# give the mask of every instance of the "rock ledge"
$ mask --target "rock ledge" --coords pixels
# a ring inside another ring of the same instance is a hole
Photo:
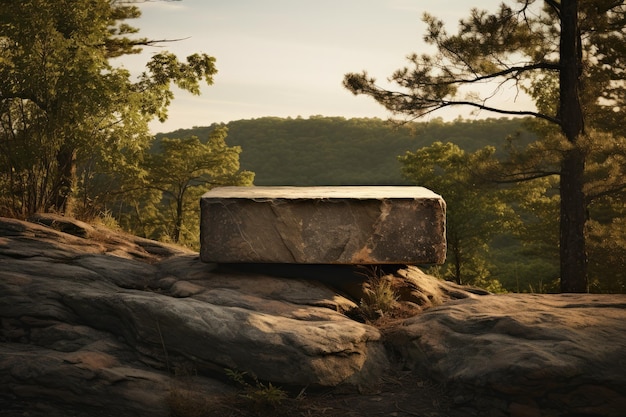
[[[374,392],[382,377],[397,368],[410,369],[416,377],[434,379],[451,389],[451,415],[526,416],[622,416],[626,405],[626,295],[498,295],[437,280],[412,266],[381,273],[381,279],[391,279],[403,314],[412,313],[410,318],[387,316],[376,325],[353,320],[367,285],[361,271],[339,266],[219,265],[200,262],[196,253],[54,216],[37,216],[36,223],[0,218],[0,414],[39,416],[169,416],[167,400],[182,370],[193,377],[192,389],[208,399],[234,390],[217,377],[227,368],[253,374],[260,379],[287,386],[351,386]]]

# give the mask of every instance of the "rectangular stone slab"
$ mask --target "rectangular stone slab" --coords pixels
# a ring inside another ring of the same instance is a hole
[[[215,188],[201,197],[201,259],[205,262],[230,263],[361,264],[440,264],[444,262],[446,250],[445,225],[445,203],[442,197],[423,187],[405,186],[255,187],[227,187]]]

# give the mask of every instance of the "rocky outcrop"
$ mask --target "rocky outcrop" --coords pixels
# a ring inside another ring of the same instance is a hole
[[[132,242],[123,244],[117,239],[110,240],[104,235],[97,241],[90,241],[41,226],[10,220],[3,220],[0,267],[0,315],[2,322],[3,358],[12,359],[19,352],[20,361],[3,360],[4,386],[41,383],[28,377],[40,373],[53,381],[73,379],[53,377],[59,366],[80,368],[73,386],[64,388],[84,398],[93,387],[82,386],[80,372],[97,386],[112,378],[128,378],[116,368],[132,366],[119,359],[132,357],[131,363],[140,365],[138,372],[146,374],[156,370],[164,371],[175,362],[191,361],[196,368],[229,368],[248,371],[267,379],[284,383],[334,385],[346,382],[358,384],[368,380],[388,365],[378,332],[375,328],[347,319],[340,311],[353,307],[354,303],[314,281],[270,277],[262,275],[218,272],[214,266],[201,263],[196,254],[182,254],[154,264],[156,256]],[[81,233],[93,237],[95,232],[86,227]],[[146,377],[141,379],[158,381],[162,376]],[[36,392],[42,387],[29,387]]]
[[[286,386],[356,386],[364,389],[375,387],[382,376],[400,365],[423,377],[430,377],[453,388],[454,407],[469,407],[476,413],[495,408],[500,414],[517,416],[620,415],[626,396],[626,364],[622,358],[626,341],[626,300],[624,296],[562,295],[488,295],[484,291],[462,287],[432,278],[414,267],[362,270],[343,266],[251,265],[219,265],[200,262],[197,253],[47,214],[27,222],[0,218],[0,409],[5,415],[56,416],[167,416],[169,397],[181,374],[193,375],[194,387],[206,399],[234,390],[220,379],[226,368]],[[390,282],[399,296],[397,314],[388,313],[374,325],[359,312],[368,284],[367,276]]]
[[[623,416],[626,409],[626,297],[622,295],[598,295],[564,294],[560,295],[508,294],[450,302],[407,320],[390,332],[388,337],[406,366],[446,383],[458,391],[455,400],[459,405],[470,404],[474,407],[479,392],[500,400],[499,408],[513,415],[534,416],[553,415],[598,416]],[[494,401],[488,401],[483,407],[485,412],[496,407]]]

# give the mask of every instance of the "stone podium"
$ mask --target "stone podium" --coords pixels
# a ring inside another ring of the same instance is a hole
[[[446,251],[445,224],[445,203],[442,197],[423,187],[402,186],[253,187],[227,187],[215,188],[201,197],[200,255],[203,262],[227,263],[349,264],[439,264],[444,262]]]

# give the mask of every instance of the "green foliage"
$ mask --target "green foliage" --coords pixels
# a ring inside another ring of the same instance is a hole
[[[453,143],[436,142],[430,146],[419,149],[414,152],[408,152],[399,158],[404,176],[413,183],[425,186],[441,194],[446,202],[447,210],[447,219],[446,226],[448,251],[444,276],[448,279],[452,279],[459,284],[477,284],[489,278],[488,268],[486,267],[487,245],[496,233],[501,233],[516,220],[513,210],[506,201],[506,190],[502,190],[477,183],[474,173],[480,170],[481,164],[490,160],[495,151],[494,147],[487,147],[468,154]]]
[[[590,289],[592,292],[613,293],[626,293],[626,243],[625,239],[626,233],[626,222],[624,218],[619,218],[606,225],[602,225],[596,222],[590,222],[588,226],[588,231],[590,238],[590,271],[592,272]]]
[[[595,0],[565,2],[528,0],[503,3],[493,12],[473,8],[459,23],[457,33],[449,34],[443,21],[426,13],[423,19],[427,26],[424,40],[435,48],[432,54],[410,55],[409,65],[394,72],[389,80],[396,85],[391,89],[382,88],[366,72],[345,74],[344,86],[355,94],[368,95],[392,112],[412,120],[450,106],[469,106],[475,109],[511,115],[528,115],[552,125],[552,129],[542,128],[541,141],[514,155],[513,159],[504,164],[509,171],[502,177],[492,177],[497,182],[527,181],[553,175],[559,175],[559,244],[561,291],[582,292],[587,291],[586,224],[590,200],[585,194],[589,171],[585,172],[586,162],[594,159],[590,145],[607,143],[594,130],[615,135],[622,142],[626,131],[622,122],[626,108],[626,86],[623,75],[625,70],[626,36],[624,16],[626,7],[623,3]],[[536,108],[523,111],[492,105],[494,99],[506,85],[525,91],[536,101]],[[614,170],[621,171],[619,162],[606,160]],[[624,186],[611,191],[622,194]],[[522,166],[514,164],[523,160]]]
[[[248,120],[238,120],[226,124],[228,131],[227,144],[242,147],[240,159],[242,169],[255,172],[255,185],[387,185],[410,184],[402,175],[397,156],[430,144],[436,141],[450,141],[471,152],[485,146],[504,141],[507,136],[520,131],[519,142],[526,143],[534,138],[533,133],[525,129],[523,119],[458,120],[452,123],[445,123],[439,118],[426,123],[411,123],[400,125],[378,119],[347,119],[340,117],[315,117],[288,119],[270,117]],[[210,126],[179,130],[157,135],[159,139],[166,136],[184,138],[192,136],[203,138],[221,125],[215,124]]]
[[[246,372],[242,372],[237,370],[229,369],[224,369],[225,373],[228,378],[235,383],[241,387],[245,387],[249,385],[246,380],[244,376],[248,373]]]
[[[162,119],[173,96],[170,83],[197,95],[202,79],[210,85],[215,72],[214,59],[206,55],[193,54],[183,64],[167,51],[154,55],[148,63],[146,71],[135,83],[126,69],[113,67],[109,58],[137,52],[140,46],[155,43],[145,39],[128,37],[137,31],[124,21],[140,17],[138,7],[127,3],[81,0],[39,0],[13,1],[3,0],[0,4],[0,135],[0,203],[4,213],[22,217],[38,211],[57,211],[71,214],[77,204],[82,205],[78,211],[96,213],[102,210],[97,200],[104,195],[123,191],[128,178],[141,173],[137,166],[139,158],[151,139],[147,123],[155,117]]]
[[[198,202],[201,195],[213,187],[229,185],[236,186],[245,186],[252,185],[254,173],[239,170],[239,155],[242,150],[238,147],[229,147],[225,141],[227,134],[227,128],[217,128],[209,134],[208,140],[204,143],[194,136],[182,139],[174,139],[162,138],[155,142],[151,150],[147,151],[140,166],[145,174],[137,185],[141,192],[134,193],[135,198],[126,195],[122,202],[124,223],[126,228],[137,234],[161,240],[184,244],[197,249],[199,245],[198,233],[199,227],[199,219]]]

